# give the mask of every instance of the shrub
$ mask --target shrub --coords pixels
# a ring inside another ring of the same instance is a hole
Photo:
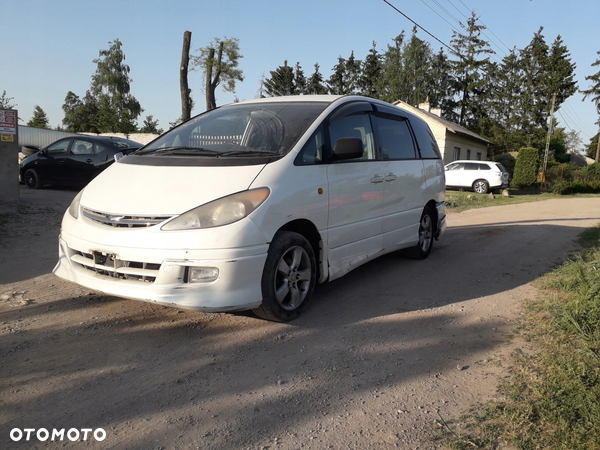
[[[581,172],[584,176],[600,176],[600,163],[594,163],[592,164],[587,166],[582,169]]]
[[[518,188],[532,185],[536,180],[536,176],[539,166],[540,159],[538,150],[534,148],[521,148],[516,161],[512,185]]]
[[[513,180],[516,160],[510,153],[503,153],[495,155],[494,160],[502,164],[509,173],[509,178]]]
[[[553,189],[553,192],[557,194],[564,195],[579,193],[600,193],[600,180],[577,180],[573,181],[562,181],[556,184]]]

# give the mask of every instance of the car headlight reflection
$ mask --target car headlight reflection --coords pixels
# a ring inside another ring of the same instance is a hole
[[[162,226],[161,229],[165,231],[185,230],[216,227],[231,224],[244,218],[257,208],[268,198],[270,191],[268,188],[265,187],[237,193],[205,204],[186,212]]]

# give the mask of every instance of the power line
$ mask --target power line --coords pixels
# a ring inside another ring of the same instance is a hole
[[[511,51],[509,47],[486,25],[482,22],[480,17],[478,18],[479,22],[487,29],[485,30],[489,30],[492,35],[510,52]],[[467,6],[465,4],[462,0],[459,0],[462,5],[471,13],[475,12],[472,10]],[[500,50],[500,46],[496,43],[490,38],[486,35],[487,38],[490,39]],[[447,1],[451,4],[458,10],[458,8],[449,0]],[[502,52],[506,54],[503,49]],[[467,18],[468,19],[469,18],[465,16],[465,18]]]
[[[448,50],[462,59],[464,57],[458,53],[454,50],[448,45],[439,39],[427,30],[413,20],[401,11],[386,0],[383,0],[383,1],[411,22],[416,26],[425,32],[430,36],[448,49]]]

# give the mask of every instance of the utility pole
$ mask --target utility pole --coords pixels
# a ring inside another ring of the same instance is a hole
[[[542,173],[542,185],[545,186],[546,176],[546,172],[547,164],[549,153],[549,146],[552,133],[553,121],[553,117],[555,105],[556,94],[553,95],[550,118],[550,123],[548,129],[547,139],[545,149],[544,159]]]
[[[597,149],[595,159],[595,163],[598,163],[600,160],[600,130],[598,134],[598,138]]]

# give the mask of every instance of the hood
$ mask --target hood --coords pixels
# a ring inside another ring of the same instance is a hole
[[[87,185],[81,198],[81,205],[100,212],[133,215],[173,215],[180,214],[193,208],[224,196],[248,189],[252,182],[264,167],[263,165],[195,167],[138,165],[114,163]]]

